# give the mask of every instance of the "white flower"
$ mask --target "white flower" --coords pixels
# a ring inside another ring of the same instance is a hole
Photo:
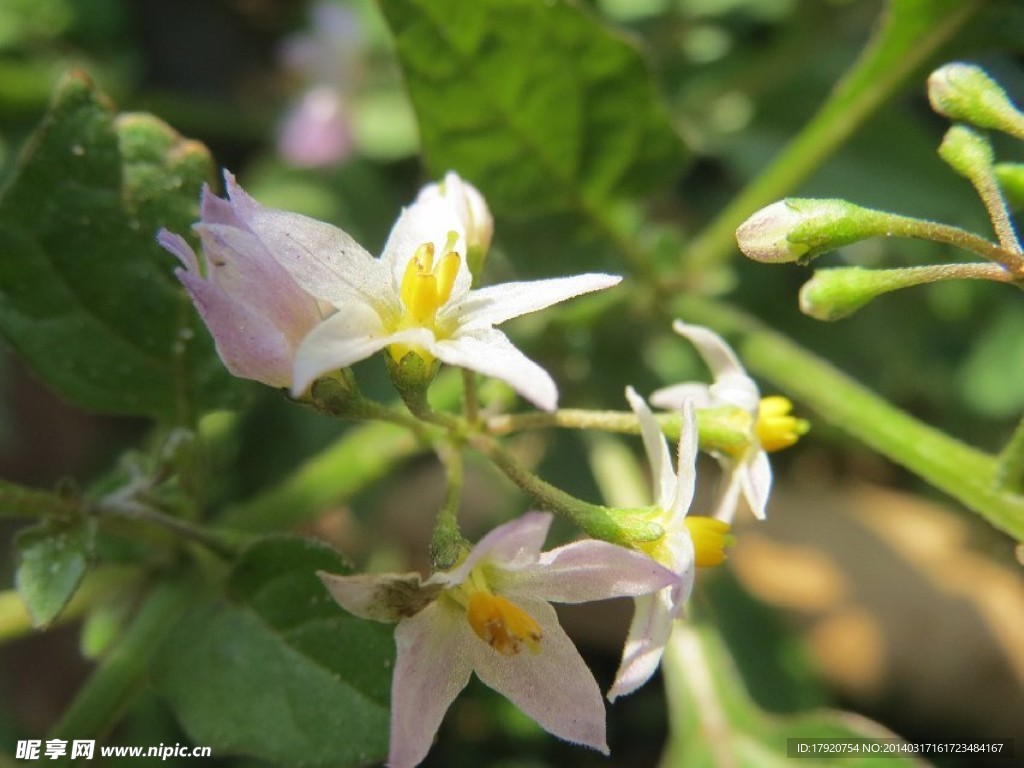
[[[761,398],[757,384],[749,377],[733,351],[719,335],[704,327],[686,324],[678,320],[673,323],[673,329],[693,343],[713,375],[713,384],[687,383],[660,389],[651,395],[651,402],[660,408],[676,410],[688,399],[699,409],[730,405],[747,412],[749,419],[747,447],[737,456],[722,455],[717,457],[728,475],[727,485],[715,517],[731,523],[742,496],[757,519],[763,519],[772,481],[772,473],[767,453],[793,444],[806,428],[806,423],[789,415],[792,405],[788,399],[778,396]]]
[[[423,760],[446,711],[475,671],[483,682],[505,696],[552,734],[607,753],[604,706],[597,683],[558,621],[550,602],[574,603],[654,592],[675,582],[675,575],[640,553],[596,540],[579,541],[542,554],[540,550],[552,520],[549,514],[529,513],[488,533],[456,568],[421,581],[418,574],[339,576],[320,572],[320,577],[339,605],[357,616],[378,621],[398,622],[395,632],[397,651],[391,698],[390,768],[408,768]]]
[[[665,534],[656,541],[641,547],[646,554],[678,575],[679,581],[653,594],[635,598],[635,611],[616,678],[608,694],[609,700],[631,693],[644,684],[657,669],[671,634],[673,621],[682,614],[684,605],[692,590],[696,566],[716,565],[723,561],[729,525],[707,517],[687,517],[695,488],[698,433],[693,405],[688,400],[681,403],[682,420],[676,465],[673,469],[668,442],[647,405],[632,387],[627,387],[626,396],[638,420],[644,445],[654,480],[655,509],[651,520],[661,525]]]
[[[471,276],[465,261],[466,231],[458,209],[448,197],[431,195],[405,209],[394,226],[380,258],[375,258],[339,228],[298,214],[262,208],[253,202],[248,225],[304,290],[338,309],[309,333],[298,350],[292,390],[299,397],[319,375],[348,366],[386,348],[396,362],[412,351],[431,364],[435,359],[502,379],[540,408],[553,411],[557,403],[557,385],[542,368],[522,354],[494,325],[585,293],[611,287],[622,278],[605,274],[588,274],[528,282],[514,282],[470,290]]]
[[[487,253],[493,234],[494,222],[488,207],[481,193],[470,184],[464,181],[455,172],[448,172],[441,183],[429,184],[422,189],[417,198],[417,203],[445,200],[453,207],[463,226],[469,250],[478,249],[483,254]]]

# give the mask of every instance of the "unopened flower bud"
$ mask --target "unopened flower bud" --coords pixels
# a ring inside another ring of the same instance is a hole
[[[804,284],[800,292],[800,308],[806,314],[817,319],[831,321],[848,317],[875,298],[883,294],[905,288],[945,280],[986,277],[976,272],[977,264],[946,264],[894,269],[869,269],[854,267],[817,270],[811,280]]]
[[[448,172],[442,182],[428,185],[421,190],[416,202],[421,202],[440,199],[449,204],[464,227],[468,252],[466,256],[468,265],[474,277],[479,275],[492,239],[494,226],[493,217],[482,195],[474,186],[463,180],[455,172]]]
[[[879,231],[879,212],[869,210],[838,199],[812,199],[788,198],[761,209],[746,220],[735,232],[739,249],[751,259],[767,263],[806,262],[822,254],[858,240],[877,235]]]
[[[959,174],[971,180],[989,176],[994,159],[992,147],[987,137],[965,125],[959,124],[951,127],[946,133],[938,150],[939,156]]]
[[[928,81],[928,96],[934,110],[952,119],[967,122],[979,127],[1003,131],[1024,138],[1024,117],[1011,102],[1003,89],[978,66],[959,62],[946,65],[933,72]]]

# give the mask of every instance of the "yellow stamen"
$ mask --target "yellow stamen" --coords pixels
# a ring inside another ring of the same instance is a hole
[[[399,292],[403,307],[403,313],[396,325],[398,330],[416,327],[424,327],[436,330],[435,325],[437,312],[450,298],[461,262],[461,257],[453,248],[458,239],[458,232],[449,232],[444,254],[437,264],[434,263],[435,249],[433,243],[425,243],[419,246],[406,266]],[[408,352],[415,352],[429,364],[434,360],[428,351],[402,344],[389,345],[389,351],[394,361],[400,361]]]
[[[541,626],[526,612],[513,603],[484,589],[478,589],[469,596],[467,608],[467,619],[475,634],[502,655],[509,656],[518,654],[524,644],[533,653],[539,653],[542,634]]]
[[[726,559],[725,548],[734,544],[734,538],[730,532],[730,525],[723,521],[707,517],[686,517],[684,521],[693,541],[695,556],[695,562],[698,567],[706,567],[719,565]]]
[[[793,407],[792,403],[788,398],[781,396],[769,396],[760,400],[755,431],[762,448],[766,451],[773,452],[792,446],[809,428],[808,421],[794,417],[791,412]]]

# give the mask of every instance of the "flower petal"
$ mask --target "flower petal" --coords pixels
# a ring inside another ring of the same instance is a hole
[[[614,682],[607,695],[609,702],[633,692],[647,682],[657,669],[672,631],[672,622],[683,606],[682,600],[677,601],[678,590],[668,587],[652,595],[641,596],[635,599],[635,610],[624,648],[622,660]]]
[[[741,474],[740,479],[743,495],[755,517],[760,520],[765,519],[768,499],[772,482],[772,472],[769,459],[766,452],[758,449],[746,466],[746,470]]]
[[[557,407],[558,388],[548,373],[537,364],[525,356],[502,332],[492,328],[486,328],[464,333],[452,338],[439,341],[430,348],[431,352],[445,363],[465,368],[506,381],[522,396],[543,410],[552,411]]]
[[[484,642],[471,643],[469,648],[475,671],[484,683],[503,695],[552,734],[568,741],[588,746],[608,754],[605,732],[605,708],[596,681],[573,644],[559,624],[554,609],[542,600],[519,598],[516,603],[540,624],[543,633],[540,651],[536,654],[524,651],[512,656],[502,656]]]
[[[650,403],[663,410],[680,410],[685,400],[690,400],[696,408],[700,409],[713,407],[721,404],[715,402],[709,385],[701,383],[682,383],[658,389],[649,396]]]
[[[416,328],[391,334],[387,333],[378,314],[371,306],[353,301],[343,309],[327,318],[315,327],[303,340],[296,353],[292,394],[296,397],[300,396],[318,376],[330,371],[345,367],[368,357],[392,343],[407,343],[418,346],[434,337],[427,329]]]
[[[485,559],[505,569],[521,569],[536,563],[553,518],[550,513],[528,512],[523,515],[492,530],[477,542],[466,559],[451,571],[434,574],[427,583],[440,583],[451,586],[462,583],[474,567]]]
[[[757,385],[748,375],[731,348],[723,338],[709,329],[696,325],[689,325],[677,320],[673,324],[673,329],[693,343],[713,375],[714,383],[711,388],[712,395],[721,401],[735,405],[756,415],[760,394]]]
[[[533,281],[504,283],[472,291],[457,309],[463,324],[474,328],[497,325],[509,319],[537,311],[579,295],[611,287],[622,281],[620,276],[598,273],[590,273],[567,277]]]
[[[693,500],[696,482],[696,465],[699,443],[699,433],[694,406],[688,399],[682,406],[682,419],[677,454],[676,482],[673,489],[672,502],[665,510],[670,512],[673,520],[685,516]]]
[[[498,573],[495,588],[509,595],[533,595],[550,602],[577,603],[621,597],[630,597],[654,592],[678,582],[677,575],[642,553],[598,540],[587,539],[563,546],[541,554],[536,565],[511,573]]]
[[[450,704],[468,683],[472,669],[470,645],[481,645],[490,650],[472,634],[463,612],[443,600],[431,604],[411,618],[402,621],[395,630],[397,654],[391,689],[391,715],[389,767],[394,768],[411,768],[421,762],[429,750],[434,736]]]
[[[626,397],[638,420],[645,450],[650,464],[657,496],[655,503],[659,508],[668,511],[671,506],[677,485],[676,476],[672,469],[667,439],[646,403],[630,385],[626,389]]]
[[[302,215],[263,207],[242,189],[231,174],[225,172],[225,180],[231,201],[240,217],[299,285],[312,295],[337,305],[347,302],[353,295],[362,297],[366,301],[383,300],[382,290],[391,293],[387,268],[341,229]]]
[[[425,587],[419,574],[414,572],[403,574],[360,574],[344,576],[318,571],[317,575],[338,604],[353,615],[366,619],[388,623],[394,623],[416,614],[437,598],[440,590],[436,587]]]

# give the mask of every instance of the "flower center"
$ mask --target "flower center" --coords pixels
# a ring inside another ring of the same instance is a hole
[[[449,300],[461,262],[461,256],[452,249],[459,235],[455,231],[449,232],[444,254],[435,265],[435,248],[433,243],[425,243],[419,246],[405,269],[400,290],[400,298],[403,305],[403,314],[397,326],[398,330],[416,327],[434,328],[437,311]],[[389,350],[393,359],[398,362],[410,351],[418,353],[427,363],[433,362],[433,358],[427,351],[402,344],[391,344]]]
[[[478,590],[470,596],[467,611],[467,617],[471,627],[477,636],[502,655],[510,656],[518,654],[524,644],[534,654],[539,653],[542,636],[541,626],[528,613],[510,601],[498,595]]]
[[[792,403],[788,398],[781,396],[771,396],[760,399],[755,431],[762,448],[769,453],[793,446],[809,427],[807,420],[799,419],[792,415]]]
[[[695,554],[695,564],[699,567],[706,567],[720,565],[726,559],[725,548],[734,544],[734,538],[730,532],[730,525],[723,521],[708,517],[687,517],[683,520],[692,538]]]
[[[474,569],[470,576],[460,589],[462,599],[457,598],[466,608],[468,621],[475,634],[500,654],[510,656],[518,654],[524,645],[533,653],[541,652],[540,642],[543,634],[540,625],[531,615],[509,600],[490,591],[483,573],[478,569]]]

